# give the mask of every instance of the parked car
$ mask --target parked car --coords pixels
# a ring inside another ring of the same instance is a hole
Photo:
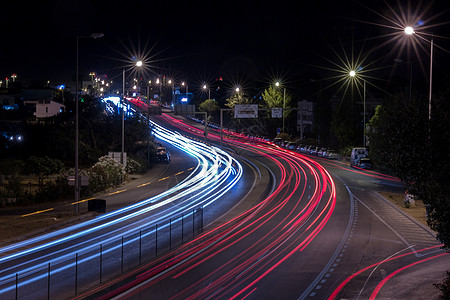
[[[320,157],[324,157],[325,152],[326,154],[327,149],[323,147],[319,149],[317,153],[318,156]]]
[[[157,147],[157,157],[158,161],[164,161],[168,163],[170,162],[170,154],[165,147],[160,144],[158,144]]]
[[[339,155],[338,154],[335,150],[329,149],[328,149],[325,154],[324,157],[330,159],[339,159]]]
[[[318,151],[319,151],[319,147],[312,147],[310,151],[310,154],[313,155],[317,155]]]
[[[273,141],[274,144],[279,145],[281,144],[282,140],[281,138],[274,138]]]
[[[295,150],[297,148],[297,144],[294,142],[289,142],[288,144],[287,142],[286,149],[292,150]]]

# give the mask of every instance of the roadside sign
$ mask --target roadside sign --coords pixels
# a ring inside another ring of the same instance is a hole
[[[258,105],[256,104],[248,104],[240,105],[236,104],[234,108],[234,118],[258,118]]]
[[[89,176],[81,175],[79,177],[79,185],[82,186],[87,186],[89,183]],[[68,184],[71,186],[75,186],[75,176],[69,176],[67,177],[68,181]]]
[[[108,156],[114,159],[116,162],[121,163],[121,159],[122,153],[120,152],[108,152]],[[123,152],[123,166],[127,167],[127,153],[125,152]]]
[[[272,118],[282,118],[282,108],[272,108]]]

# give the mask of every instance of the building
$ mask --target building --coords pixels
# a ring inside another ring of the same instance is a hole
[[[61,92],[59,90],[49,89],[23,89],[20,98],[23,102],[26,108],[32,111],[34,116],[38,119],[46,118],[54,116],[64,111],[66,106],[54,100],[61,98],[60,96]]]
[[[60,103],[59,103],[52,100],[39,100],[35,105],[35,112],[34,114],[37,119],[39,119],[51,117],[63,112],[64,112],[66,106]]]

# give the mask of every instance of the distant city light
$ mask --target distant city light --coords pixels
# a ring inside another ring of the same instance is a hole
[[[185,98],[181,98],[181,102],[188,102],[188,98],[184,97]]]
[[[139,67],[141,67],[143,64],[144,63],[140,60],[136,62],[136,66]]]
[[[356,73],[354,70],[351,70],[349,73],[349,74],[351,77],[355,77]]]
[[[103,99],[104,102],[108,101],[112,101],[110,102],[114,103],[115,106],[119,106],[120,104],[121,97],[120,99],[120,97],[110,96],[112,97],[107,97]]]

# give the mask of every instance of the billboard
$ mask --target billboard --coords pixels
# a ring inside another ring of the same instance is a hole
[[[234,118],[258,118],[258,105],[256,104],[246,104],[240,105],[236,104],[234,108]]]

